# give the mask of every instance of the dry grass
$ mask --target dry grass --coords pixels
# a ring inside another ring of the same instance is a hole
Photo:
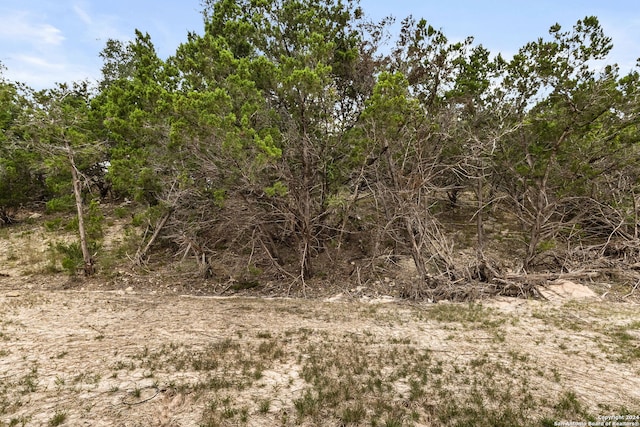
[[[201,298],[113,292],[43,291],[0,291],[0,426],[37,425],[226,426],[302,425],[337,426],[423,426],[427,425],[522,426],[552,425],[557,421],[597,421],[599,416],[640,413],[640,333],[637,306],[594,302],[557,305],[520,301],[513,304],[453,304],[419,305],[367,303],[357,301],[332,303],[305,300]]]

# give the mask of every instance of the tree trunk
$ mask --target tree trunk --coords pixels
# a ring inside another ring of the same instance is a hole
[[[300,269],[301,279],[304,280],[312,277],[313,273],[312,260],[311,261],[313,239],[311,217],[311,200],[308,190],[303,193],[299,203],[303,205],[301,207],[300,230],[299,243]]]
[[[301,219],[300,217],[301,227],[301,239],[299,251],[301,259],[301,280],[310,278],[313,274],[312,260],[311,260],[313,240],[313,223],[312,194],[314,178],[314,167],[311,152],[311,143],[306,131],[306,126],[304,126],[304,136],[301,142],[302,146],[302,173],[300,197],[298,203],[300,207]]]
[[[417,271],[420,277],[420,279],[425,280],[428,276],[425,262],[425,258],[421,248],[424,237],[422,230],[415,230],[415,229],[412,223],[412,219],[408,214],[405,218],[405,224],[406,230],[410,244],[411,252]]]
[[[480,261],[484,260],[485,237],[484,232],[484,219],[483,215],[484,205],[484,195],[483,191],[484,175],[484,166],[481,170],[481,176],[477,180],[477,186],[476,190],[477,196],[477,210],[476,217],[477,239],[477,246],[476,250],[477,258]]]
[[[94,274],[95,270],[93,258],[89,250],[87,237],[85,229],[83,211],[83,204],[81,190],[81,186],[75,161],[73,152],[71,146],[67,143],[66,148],[71,168],[73,188],[77,211],[79,235],[80,239],[80,244],[83,256],[84,268],[84,275],[87,276]]]

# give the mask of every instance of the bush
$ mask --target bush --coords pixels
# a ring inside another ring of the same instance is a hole
[[[58,242],[55,247],[56,251],[63,256],[61,262],[63,269],[71,275],[75,275],[77,271],[83,267],[84,262],[81,248],[79,242],[74,242],[67,244],[60,242]]]
[[[65,213],[73,211],[75,207],[74,197],[70,195],[66,196],[52,199],[46,202],[46,213]]]
[[[78,271],[84,269],[84,261],[81,247],[79,242],[72,242],[67,244],[59,241],[55,246],[55,251],[61,255],[62,255],[61,264],[63,269],[68,272],[70,276],[76,275]],[[94,242],[89,242],[89,251],[94,254],[98,249],[98,244]]]

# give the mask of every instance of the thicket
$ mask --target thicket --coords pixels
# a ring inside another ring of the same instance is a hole
[[[104,61],[102,79],[95,86],[81,81],[38,92],[4,78],[0,83],[0,219],[8,225],[21,205],[44,202],[53,209],[75,209],[85,274],[92,274],[101,254],[95,238],[85,232],[84,217],[97,200],[120,203],[147,223],[130,258],[137,265],[148,264],[158,246],[195,263],[201,277],[228,276],[254,281],[264,277],[286,279],[303,284],[312,277],[367,282],[405,256],[414,261],[415,275],[405,293],[416,296],[442,291],[461,292],[471,283],[484,283],[496,292],[526,293],[507,278],[510,274],[540,271],[573,272],[619,262],[636,263],[639,255],[639,70],[622,75],[617,65],[606,63],[612,44],[595,17],[586,17],[567,30],[553,24],[547,36],[524,45],[512,59],[493,54],[470,38],[454,43],[424,19],[404,18],[398,34],[391,34],[392,17],[376,23],[369,20],[356,1],[312,0],[206,0],[203,4],[204,32],[189,35],[170,58],[159,59],[149,35],[137,31],[132,42],[109,40],[101,54]]]

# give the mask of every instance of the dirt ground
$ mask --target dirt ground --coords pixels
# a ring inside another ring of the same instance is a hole
[[[227,296],[228,284],[193,284],[186,275],[135,274],[118,268],[93,280],[71,280],[62,273],[47,273],[52,257],[51,245],[65,236],[29,224],[21,229],[5,231],[0,242],[0,399],[0,426],[274,426],[438,426],[443,425],[506,426],[563,425],[618,421],[640,426],[640,289],[594,282],[587,287],[563,280],[543,288],[544,300],[497,298],[470,304],[406,302],[389,297],[393,281],[381,280],[381,288],[353,289],[336,283],[307,289],[309,298],[269,298],[269,285],[276,295],[287,295],[287,284],[270,284],[255,295]]]
[[[6,278],[0,281],[0,425],[146,426],[281,425],[437,425],[456,424],[440,409],[447,399],[457,399],[463,407],[479,384],[499,378],[498,387],[484,389],[486,401],[508,406],[514,401],[534,403],[518,406],[522,417],[578,422],[610,416],[632,417],[640,413],[640,317],[637,304],[604,302],[595,298],[583,300],[530,301],[507,299],[487,301],[480,305],[454,304],[409,304],[388,299],[353,299],[340,296],[323,300],[201,297],[127,288],[115,290],[83,289],[79,283],[66,290],[57,284],[42,283],[29,289],[29,279]],[[376,394],[354,384],[361,416],[355,416],[340,402],[315,410],[305,408],[319,383],[322,374],[339,382],[343,360],[350,360],[347,369],[361,385],[377,375],[383,384]],[[419,383],[420,373],[411,369],[423,362],[419,354],[429,354],[429,379]],[[326,373],[311,372],[311,366],[321,366],[314,354],[331,362]],[[490,394],[508,387],[510,397],[504,401]],[[370,373],[357,371],[357,365],[371,366]],[[390,423],[391,413],[399,414],[400,423]],[[381,399],[401,409],[384,409]],[[567,404],[573,405],[571,411],[562,411]],[[404,365],[404,374],[395,369]]]

